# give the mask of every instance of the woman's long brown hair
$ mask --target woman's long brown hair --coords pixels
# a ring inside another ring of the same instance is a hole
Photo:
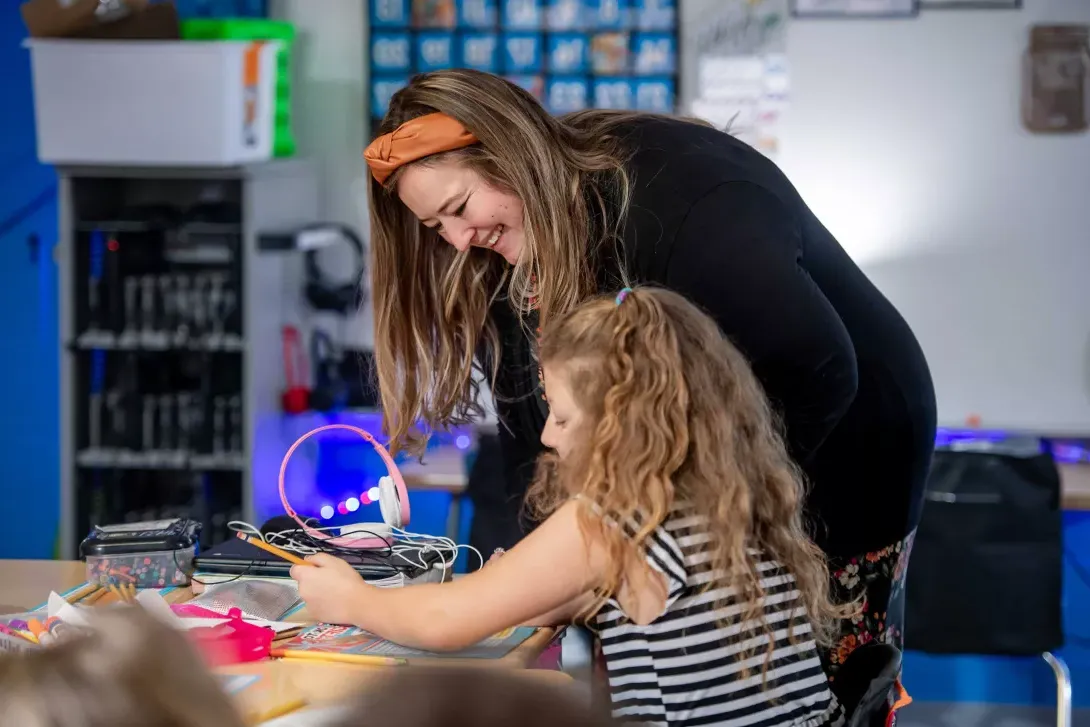
[[[665,290],[645,288],[632,291],[619,306],[612,297],[593,299],[550,324],[542,333],[539,356],[550,374],[564,377],[574,399],[583,405],[582,432],[574,435],[584,446],[561,462],[553,455],[543,456],[526,504],[540,518],[573,497],[594,505],[581,508],[583,534],[607,544],[612,571],[585,616],[594,613],[606,598],[617,593],[627,568],[641,558],[644,541],[680,503],[705,518],[712,545],[709,567],[722,575],[707,584],[707,589],[733,588],[731,598],[743,605],[739,623],[759,623],[762,635],[771,636],[773,629],[763,617],[764,596],[758,571],[759,560],[773,559],[793,575],[818,641],[825,641],[831,624],[851,611],[830,601],[828,569],[823,554],[807,535],[803,519],[804,479],[788,454],[778,424],[759,383],[742,354],[726,339],[715,322],[683,297]],[[606,523],[638,523],[634,537]],[[768,638],[766,665],[776,641]]]
[[[461,254],[417,220],[395,195],[401,169],[381,184],[371,179],[369,189],[376,370],[386,432],[392,448],[419,452],[422,441],[415,425],[436,428],[464,423],[480,412],[474,369],[489,361],[493,369],[484,373],[494,381],[499,359],[499,340],[489,314],[490,307],[503,296],[519,316],[529,312],[534,295],[541,325],[595,293],[594,258],[617,245],[627,206],[629,183],[624,169],[627,153],[605,116],[563,120],[550,116],[529,93],[497,76],[462,68],[418,75],[394,97],[377,133],[389,133],[407,120],[438,111],[457,119],[481,141],[468,148],[425,158],[415,164],[433,164],[451,159],[470,166],[493,186],[513,193],[523,201],[525,244],[517,264],[510,268],[496,253],[474,247]]]

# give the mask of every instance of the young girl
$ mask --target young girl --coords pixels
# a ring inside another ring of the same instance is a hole
[[[555,624],[582,618],[597,632],[608,675],[614,715],[623,720],[673,725],[821,726],[841,723],[843,712],[828,688],[816,649],[832,620],[842,615],[827,597],[828,576],[821,553],[807,537],[802,524],[803,484],[784,447],[768,404],[747,363],[710,318],[677,294],[653,289],[625,290],[615,297],[592,299],[548,326],[540,341],[540,362],[550,413],[541,441],[553,451],[542,461],[529,501],[549,516],[529,536],[486,568],[451,583],[383,590],[366,585],[343,561],[322,554],[291,570],[313,617],[357,625],[399,643],[437,651],[463,648],[515,624]]]

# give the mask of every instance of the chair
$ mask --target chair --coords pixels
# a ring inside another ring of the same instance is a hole
[[[1063,559],[1063,542],[1060,475],[1052,457],[1036,439],[936,451],[927,487],[926,500],[910,558],[905,605],[905,648],[935,654],[1041,656],[1051,668],[1057,684],[1057,727],[1071,727],[1071,683],[1069,669],[1053,651],[1063,645],[1061,596]]]

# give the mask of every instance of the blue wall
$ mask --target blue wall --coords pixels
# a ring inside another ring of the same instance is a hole
[[[916,701],[939,702],[966,702],[1039,706],[1054,706],[1056,699],[1056,687],[1052,671],[1042,659],[959,656],[933,656],[909,651],[905,658],[905,687]],[[1064,607],[1065,633],[1069,643],[1057,653],[1070,665],[1074,707],[1090,707],[1090,627],[1090,585],[1084,580],[1090,561],[1090,512],[1067,512],[1065,516],[1065,545],[1068,555],[1064,573]],[[1071,557],[1077,558],[1081,569],[1072,566]]]
[[[16,2],[1,2],[0,7],[0,125],[0,461],[5,469],[0,479],[0,500],[8,513],[18,516],[12,526],[0,529],[0,558],[49,558],[53,555],[59,520],[59,423],[58,326],[56,299],[57,274],[52,254],[57,234],[56,179],[53,169],[37,163],[29,54],[22,46],[25,31]],[[34,234],[40,242],[35,255],[27,241]]]

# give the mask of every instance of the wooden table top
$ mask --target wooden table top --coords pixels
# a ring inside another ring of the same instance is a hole
[[[241,711],[249,717],[264,714],[271,708],[284,702],[285,695],[299,696],[310,706],[332,705],[350,698],[388,672],[381,667],[289,660],[265,660],[216,669],[218,674],[256,676],[258,688],[248,688],[233,696]],[[35,607],[44,602],[51,591],[62,593],[85,582],[85,565],[79,561],[0,560],[0,613],[21,611]],[[546,648],[555,641],[559,633],[558,629],[542,628],[502,659],[465,659],[443,658],[413,659],[411,664],[510,669],[538,681],[554,683],[570,682],[570,677],[559,672],[530,668]],[[192,595],[186,587],[168,595],[168,602],[182,602]],[[304,609],[290,617],[293,622],[309,623]],[[111,593],[96,601],[96,605],[107,605],[115,599]]]
[[[51,591],[62,593],[86,582],[85,564],[77,561],[25,560],[0,560],[0,612],[20,612],[43,604]],[[469,662],[475,665],[485,663],[507,667],[524,668],[531,666],[544,649],[554,641],[559,631],[553,628],[539,628],[536,633],[517,647],[508,655],[500,659],[485,659],[457,660],[460,665]],[[188,587],[169,594],[168,602],[175,603],[185,602],[192,595]],[[314,619],[308,618],[305,607],[290,617],[291,622],[312,624]],[[117,599],[108,593],[96,601],[96,605],[108,605]],[[414,661],[449,664],[456,660],[447,658]]]

